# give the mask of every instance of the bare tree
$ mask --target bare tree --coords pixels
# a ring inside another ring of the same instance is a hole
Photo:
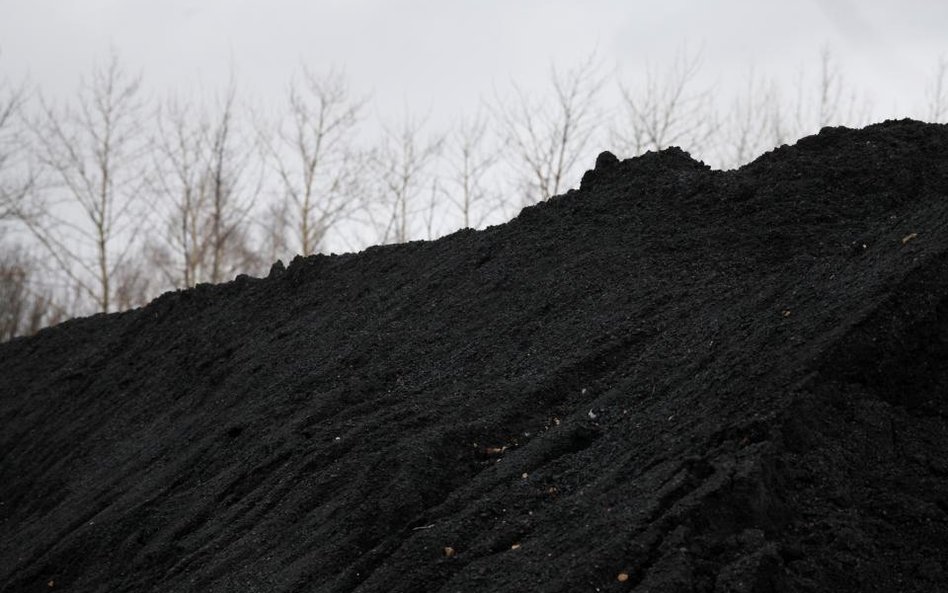
[[[236,113],[236,86],[232,81],[212,112],[191,102],[172,97],[164,103],[158,115],[151,188],[156,198],[152,203],[162,229],[148,246],[146,259],[164,274],[166,283],[179,288],[202,282],[221,282],[236,273],[257,271],[263,261],[249,245],[251,213],[259,193],[261,180],[254,178],[255,135],[241,129]],[[126,278],[134,276],[127,269]]]
[[[718,142],[719,160],[724,166],[735,167],[745,164],[755,157],[784,141],[784,131],[781,116],[780,98],[775,83],[761,79],[752,68],[748,73],[742,93],[735,96],[722,128],[717,136]]]
[[[4,244],[0,252],[0,342],[19,336],[33,334],[44,326],[60,322],[67,317],[65,310],[55,302],[49,290],[43,288],[35,280],[37,264],[20,246]]]
[[[563,191],[565,182],[571,178],[580,159],[584,156],[599,123],[600,111],[598,100],[604,81],[595,55],[590,55],[584,62],[564,73],[552,67],[551,74],[553,97],[551,102],[536,101],[514,83],[513,88],[515,98],[512,103],[496,97],[493,107],[503,137],[511,153],[511,158],[524,192],[524,203],[529,204],[544,200]]]
[[[793,121],[784,124],[790,131],[788,135],[792,140],[817,131],[823,127],[835,125],[863,125],[867,123],[872,109],[870,101],[847,83],[829,46],[823,46],[820,51],[818,76],[814,83],[809,83],[802,69],[795,84],[797,91],[792,111],[794,115]]]
[[[154,163],[153,189],[157,198],[152,204],[160,219],[164,232],[148,246],[151,263],[164,273],[166,282],[177,288],[192,286],[202,279],[200,275],[205,260],[206,242],[203,215],[208,203],[207,179],[209,122],[206,113],[196,114],[193,106],[172,96],[161,108],[156,119],[158,135],[154,143]]]
[[[366,210],[376,231],[378,243],[403,243],[413,238],[415,231],[413,224],[419,214],[431,207],[431,202],[421,203],[422,198],[436,183],[433,165],[442,148],[444,138],[436,137],[423,140],[421,136],[426,120],[407,115],[398,129],[385,128],[380,145],[375,151],[371,160],[375,174],[380,186],[378,204],[369,204]],[[375,212],[378,207],[382,212]]]
[[[830,124],[839,119],[843,89],[842,77],[837,64],[833,59],[829,47],[824,46],[820,55],[820,74],[819,95],[818,126],[821,128]]]
[[[117,310],[125,310],[146,305],[155,295],[154,293],[158,286],[142,253],[138,253],[133,257],[127,258],[116,271],[113,281],[114,289],[114,303]]]
[[[489,186],[492,170],[498,160],[498,153],[496,148],[485,145],[489,137],[489,122],[483,113],[479,113],[472,119],[462,119],[447,141],[447,157],[450,171],[445,192],[449,200],[456,208],[464,228],[479,228],[492,215],[503,208],[503,204],[499,197],[499,192],[492,191]]]
[[[30,266],[21,261],[16,252],[5,248],[0,253],[0,314],[0,341],[5,341],[25,333],[32,333],[36,328],[27,327],[30,323],[32,305],[29,290],[29,282]]]
[[[34,193],[36,211],[43,214],[20,218],[49,256],[95,305],[96,310],[107,312],[112,309],[112,279],[115,272],[124,262],[134,241],[132,234],[140,222],[132,208],[143,178],[139,165],[143,144],[140,122],[141,106],[139,100],[140,78],[127,75],[114,53],[105,65],[94,68],[90,79],[82,81],[76,107],[57,108],[42,101],[42,118],[31,125],[39,160],[45,167],[48,185]]]
[[[8,220],[22,212],[24,198],[32,187],[34,179],[22,157],[24,142],[21,117],[23,107],[27,97],[27,90],[25,84],[15,85],[6,80],[0,80],[0,221]]]
[[[288,117],[279,125],[272,142],[267,142],[268,154],[279,179],[281,200],[287,202],[287,207],[279,209],[282,215],[270,221],[288,225],[279,231],[289,230],[295,237],[299,253],[308,256],[318,251],[332,228],[352,214],[358,206],[359,192],[358,186],[362,159],[355,148],[354,137],[366,99],[353,97],[343,74],[334,70],[321,77],[304,68],[301,83],[293,80],[288,89]]]
[[[871,110],[871,102],[847,84],[830,49],[824,46],[819,53],[819,66],[815,77],[811,77],[801,68],[793,85],[794,91],[782,94],[776,84],[759,78],[751,71],[743,93],[737,96],[725,120],[725,126],[716,137],[721,144],[718,149],[722,151],[720,160],[727,166],[736,166],[771,148],[797,139],[829,125],[864,125],[868,121]]]
[[[209,272],[207,280],[214,283],[221,282],[237,273],[248,273],[258,269],[262,263],[250,245],[248,219],[261,190],[262,176],[255,179],[248,179],[248,173],[252,174],[251,158],[257,151],[252,136],[248,133],[242,134],[236,121],[235,106],[236,86],[232,81],[223,99],[217,105],[218,115],[209,130],[208,148],[210,157],[205,174],[208,197],[206,232],[209,242]]]
[[[273,262],[283,258],[288,258],[294,251],[287,229],[292,228],[292,220],[289,201],[277,199],[269,203],[263,213],[260,224],[263,234],[261,247],[266,261]]]
[[[945,122],[948,117],[948,60],[944,56],[940,56],[937,63],[934,75],[927,88],[926,92],[928,103],[926,116],[929,122]]]
[[[615,143],[631,155],[638,155],[650,150],[660,150],[675,146],[699,155],[707,148],[718,128],[717,116],[714,109],[712,91],[707,88],[696,88],[702,62],[700,53],[690,54],[683,48],[676,55],[670,67],[660,69],[653,64],[646,64],[644,82],[639,88],[619,84],[623,98],[622,107],[625,117],[624,127],[612,130]]]

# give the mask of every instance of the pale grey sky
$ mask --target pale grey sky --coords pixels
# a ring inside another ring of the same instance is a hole
[[[77,77],[114,47],[130,69],[142,71],[148,87],[158,90],[221,85],[233,62],[243,91],[263,100],[276,99],[301,61],[318,71],[343,66],[356,88],[372,94],[374,109],[384,116],[396,117],[406,106],[446,120],[476,107],[481,98],[512,79],[529,89],[545,82],[551,61],[567,66],[596,50],[605,63],[632,78],[647,59],[657,64],[683,46],[702,49],[705,60],[704,75],[724,86],[736,82],[752,63],[758,71],[790,81],[802,64],[815,70],[820,46],[830,44],[851,83],[874,95],[880,115],[907,113],[923,102],[922,88],[939,54],[948,54],[948,3],[937,0],[803,0],[796,2],[769,0],[566,1],[562,0],[184,0],[0,0],[0,75],[17,79],[26,75],[48,94],[72,93]]]

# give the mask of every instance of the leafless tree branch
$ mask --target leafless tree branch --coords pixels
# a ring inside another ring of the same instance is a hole
[[[305,256],[313,254],[321,248],[327,235],[334,227],[352,214],[359,205],[359,183],[364,160],[355,147],[354,138],[367,99],[353,97],[343,73],[334,70],[321,77],[304,67],[301,81],[295,79],[289,86],[287,95],[288,113],[273,135],[263,135],[268,158],[279,181],[281,201],[286,203],[270,213],[280,211],[280,216],[271,216],[270,223],[287,225],[279,231],[295,234],[298,252]]]
[[[385,128],[380,145],[371,158],[373,173],[379,184],[377,203],[367,204],[366,211],[376,231],[379,243],[402,243],[414,238],[413,224],[417,215],[425,209],[425,205],[419,205],[420,195],[434,183],[435,176],[432,166],[436,157],[441,153],[444,138],[438,136],[424,140],[420,138],[427,119],[406,115],[399,128]]]
[[[646,64],[644,81],[641,87],[631,87],[620,83],[625,119],[624,128],[612,129],[614,140],[619,148],[632,155],[638,155],[650,150],[661,150],[675,145],[693,153],[700,153],[706,149],[719,127],[710,89],[696,87],[702,63],[701,53],[689,54],[685,48],[677,53],[669,69],[663,70],[652,64]]]
[[[927,119],[931,122],[945,122],[948,118],[948,59],[944,56],[939,56],[936,66],[934,74],[926,90],[927,100],[928,100]]]
[[[480,112],[472,119],[462,119],[456,128],[446,141],[449,174],[444,192],[455,207],[464,228],[480,228],[487,218],[502,210],[504,205],[499,192],[495,191],[489,186],[491,174],[500,157],[496,147],[487,146],[490,130],[489,122],[484,113]]]
[[[573,175],[580,158],[584,156],[598,127],[601,111],[597,101],[606,79],[601,75],[597,57],[593,54],[573,69],[562,72],[555,68],[551,68],[551,84],[553,91],[553,101],[549,103],[534,101],[519,85],[513,84],[514,100],[509,102],[497,96],[491,109],[499,124],[500,132],[506,143],[519,180],[524,189],[524,203],[529,204],[544,200],[563,191],[566,180]]]
[[[70,233],[67,225],[56,224],[56,217],[40,216],[28,222],[27,227],[65,274],[78,282],[93,299],[97,310],[107,312],[112,309],[112,273],[122,263],[126,249],[117,231],[131,215],[130,204],[136,197],[141,177],[137,164],[144,149],[140,127],[140,78],[127,75],[114,52],[106,64],[94,68],[89,79],[82,81],[76,107],[57,108],[42,100],[42,118],[31,124],[39,158],[52,184],[43,190],[61,193],[81,217],[83,233]],[[95,277],[95,285],[85,280],[84,273]],[[41,200],[40,192],[35,192],[34,199]]]

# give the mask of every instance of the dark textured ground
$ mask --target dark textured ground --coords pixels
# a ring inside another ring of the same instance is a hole
[[[578,190],[523,211],[512,223],[431,242],[371,249],[358,255],[301,259],[270,276],[164,295],[143,310],[70,322],[0,347],[0,591],[231,591],[490,592],[667,591],[671,592],[948,591],[948,128],[902,120],[855,131],[835,128],[770,153],[736,172],[711,171],[675,149],[616,164],[603,157]]]

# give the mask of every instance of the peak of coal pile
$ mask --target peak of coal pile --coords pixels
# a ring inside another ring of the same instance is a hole
[[[858,130],[828,129],[734,171],[713,171],[676,148],[621,162],[604,152],[578,189],[525,210],[509,224],[431,242],[372,248],[358,255],[301,257],[268,276],[166,294],[141,310],[77,320],[0,346],[0,591],[555,592],[593,591],[736,592],[948,590],[948,127],[896,120]]]

